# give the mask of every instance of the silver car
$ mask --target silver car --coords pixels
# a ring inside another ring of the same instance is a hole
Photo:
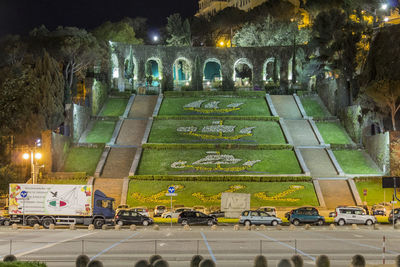
[[[253,210],[245,210],[247,211],[243,211],[239,219],[239,223],[248,226],[253,225],[251,224],[258,225],[270,225],[275,226],[279,224],[282,224],[282,220],[279,218],[269,214],[263,211]]]
[[[336,207],[336,212],[334,220],[334,222],[341,226],[345,225],[346,224],[362,224],[371,225],[377,223],[377,219],[373,216],[371,215],[367,215],[364,209],[357,207],[338,207],[337,209]]]

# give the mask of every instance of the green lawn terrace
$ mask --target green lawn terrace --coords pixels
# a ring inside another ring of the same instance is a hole
[[[382,172],[371,159],[366,155],[365,151],[361,150],[335,150],[333,152],[339,164],[343,170],[346,174],[373,175],[380,175]]]
[[[348,135],[344,128],[338,123],[340,122],[316,122],[318,129],[322,136],[325,143],[328,144],[344,144],[344,145],[353,143],[351,139]]]
[[[316,118],[324,118],[331,117],[331,115],[329,112],[323,105],[318,98],[319,97],[311,96],[302,96],[300,99],[305,111],[307,115]]]
[[[285,138],[278,121],[268,121],[260,120],[256,121],[248,120],[233,120],[229,119],[195,119],[169,120],[156,119],[153,123],[148,142],[151,143],[226,143],[249,144],[286,144]]]
[[[99,116],[106,117],[118,117],[123,115],[129,99],[125,98],[109,98],[105,104],[99,115]]]
[[[369,206],[380,203],[385,202],[390,202],[394,193],[393,189],[388,188],[384,189],[382,187],[382,178],[354,178],[356,185],[357,189],[362,201],[366,201]],[[400,207],[400,203],[396,203],[394,207]],[[367,194],[365,197],[363,193],[366,188]]]
[[[271,116],[268,106],[264,97],[244,97],[222,96],[200,96],[198,97],[166,97],[164,99],[159,112],[159,116],[173,116],[186,115],[209,116],[255,116],[260,117]]]
[[[293,150],[288,149],[284,150],[268,150],[246,149],[218,149],[214,148],[206,149],[199,149],[195,148],[189,149],[169,149],[161,148],[160,150],[156,149],[144,149],[142,155],[136,175],[239,175],[300,175],[303,173]]]
[[[270,206],[301,206],[306,205],[319,206],[313,186],[312,182],[243,182],[239,181],[233,182],[185,181],[151,181],[131,180],[129,186],[127,200],[128,206],[144,206],[151,207],[162,204],[166,205],[170,203],[170,198],[165,196],[168,187],[173,185],[176,189],[177,196],[173,198],[173,205],[179,204],[189,207],[197,206],[198,205],[208,207],[220,207],[221,194],[225,192],[246,193],[251,194],[251,207]]]
[[[67,157],[64,167],[63,172],[86,172],[87,175],[92,176],[94,173],[98,162],[100,158],[103,151],[104,146],[99,145],[96,147],[91,148],[85,147],[74,147],[70,148]]]
[[[85,139],[85,143],[105,143],[109,142],[113,134],[116,123],[115,121],[95,121],[93,126],[89,132]]]

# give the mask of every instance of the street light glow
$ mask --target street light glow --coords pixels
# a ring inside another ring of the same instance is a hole
[[[42,158],[42,154],[40,153],[35,153],[35,158],[37,159],[41,159]]]
[[[30,157],[28,153],[24,153],[22,157],[24,157],[22,158],[26,160],[29,159],[29,157]]]
[[[381,7],[382,10],[386,10],[388,6],[387,4],[382,4]]]
[[[388,22],[389,18],[387,17],[385,17],[384,20],[386,22]]]
[[[222,40],[220,43],[220,46],[224,46],[224,42]]]
[[[153,36],[153,41],[156,41],[154,42],[158,41],[158,36]]]

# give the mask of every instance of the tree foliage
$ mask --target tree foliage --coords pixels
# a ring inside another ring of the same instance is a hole
[[[180,14],[176,13],[171,15],[167,18],[168,22],[166,28],[167,33],[168,37],[166,41],[167,41],[167,45],[172,46],[191,46],[192,42],[191,41],[191,33],[190,24],[188,19],[182,20]]]
[[[136,22],[126,19],[126,21],[112,22],[108,21],[104,23],[98,27],[93,31],[93,35],[100,41],[109,41],[125,43],[134,44],[142,44],[143,40],[137,38],[134,29],[130,23],[134,24]]]
[[[233,38],[233,42],[236,46],[247,47],[273,46],[288,45],[293,45],[293,39],[296,38],[296,44],[305,44],[309,42],[310,38],[310,29],[304,29],[299,30],[296,23],[292,22],[279,22],[275,20],[269,16],[263,21],[259,23],[247,23],[235,34]]]
[[[396,127],[395,118],[397,113],[400,109],[400,80],[379,80],[381,81],[376,81],[371,84],[366,90],[366,94],[372,98],[380,109],[385,113],[390,113],[391,115],[393,130],[396,131]]]

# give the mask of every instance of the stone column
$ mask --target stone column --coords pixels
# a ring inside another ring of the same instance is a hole
[[[146,63],[144,59],[140,57],[141,58],[137,58],[138,77],[137,78],[138,83],[139,83],[144,86],[146,81],[145,67],[145,63]]]
[[[161,82],[161,87],[162,91],[173,91],[174,87],[173,82],[173,62],[169,61],[170,60],[163,59],[162,62],[163,78]]]
[[[117,54],[118,62],[118,88],[121,92],[125,90],[125,59],[123,53],[119,51]]]
[[[264,87],[263,78],[263,64],[262,59],[255,59],[255,61],[253,63],[253,79],[252,84],[253,82],[253,87],[257,87],[262,88]]]
[[[222,90],[227,91],[233,91],[234,89],[233,73],[234,63],[228,60],[226,60],[221,62],[222,80],[223,78],[222,85]]]
[[[289,82],[288,79],[288,64],[289,60],[287,57],[281,56],[280,61],[280,87],[281,91],[286,92],[288,89]]]

